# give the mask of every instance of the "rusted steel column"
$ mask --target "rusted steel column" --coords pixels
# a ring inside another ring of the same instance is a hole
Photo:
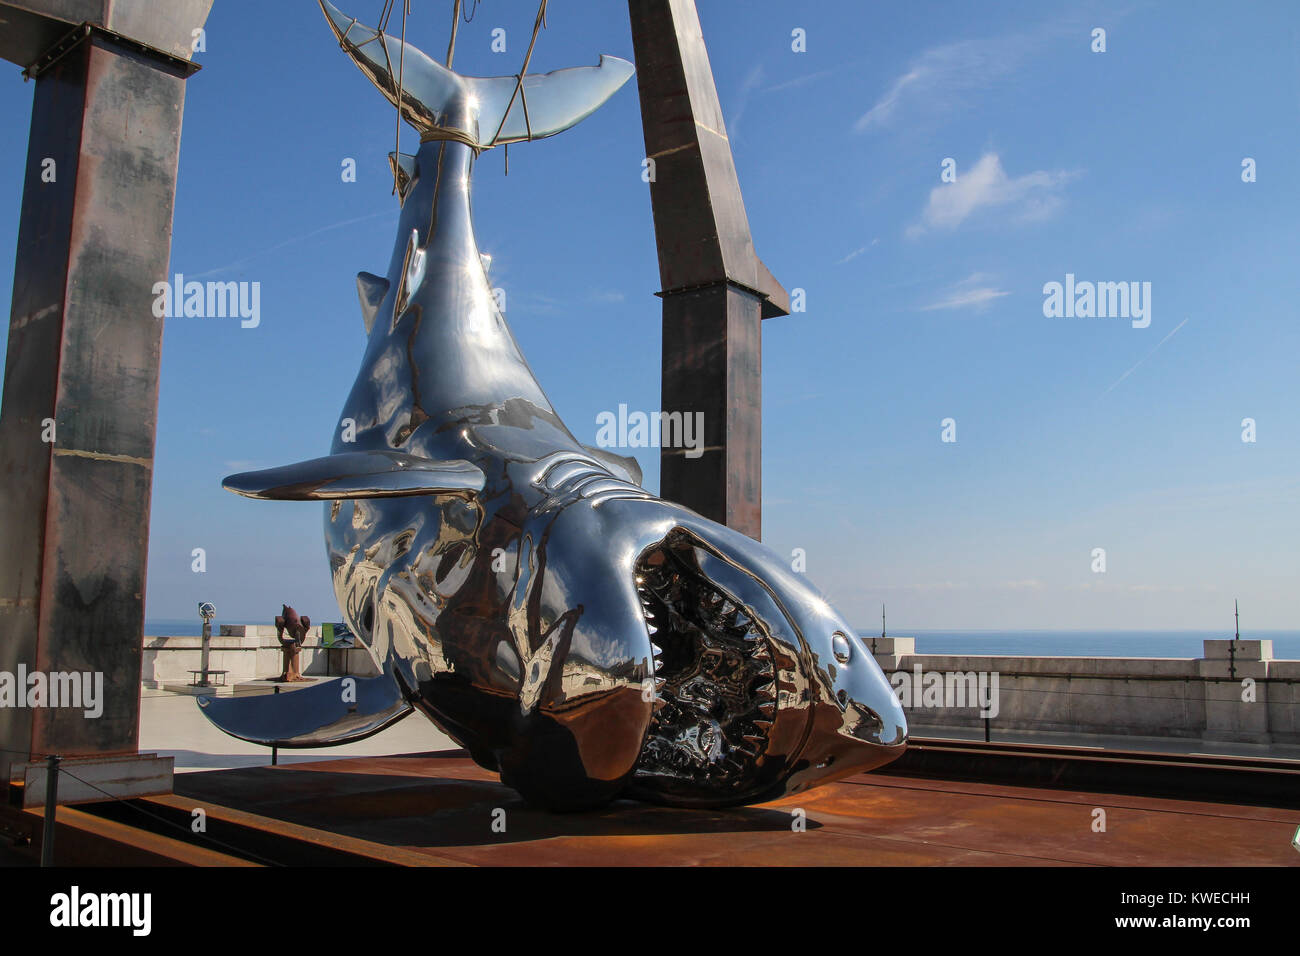
[[[662,406],[665,411],[703,413],[703,454],[691,459],[691,449],[661,448],[661,495],[758,539],[761,532],[761,374],[760,297],[731,283],[722,282],[663,296]]]
[[[755,254],[741,192],[694,0],[629,0],[629,4],[661,278],[663,305],[662,409],[665,413],[704,414],[704,452],[696,458],[688,457],[689,448],[661,448],[661,495],[758,539],[761,535],[761,319],[789,313],[788,295]]]
[[[0,748],[37,755],[55,751],[64,756],[131,753],[137,750],[145,580],[162,324],[153,313],[153,285],[167,277],[185,78],[195,69],[174,51],[188,52],[189,20],[183,37],[163,52],[103,28],[39,22],[62,33],[55,55],[28,59],[31,50],[7,46],[0,53],[19,57],[36,79],[0,417],[0,672],[102,674],[101,714],[87,716],[87,707],[52,707],[53,684],[46,691],[46,706],[34,708],[11,702],[0,708]],[[212,0],[181,0],[197,27],[202,27]],[[21,755],[0,752],[1,780]],[[123,3],[116,8],[124,18],[144,8]],[[0,17],[12,15],[12,4],[0,4]]]

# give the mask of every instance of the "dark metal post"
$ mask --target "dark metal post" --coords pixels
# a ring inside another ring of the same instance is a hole
[[[60,669],[103,674],[106,697],[101,718],[87,721],[76,709],[0,709],[0,748],[11,753],[130,754],[138,749],[139,697],[145,580],[162,321],[153,314],[154,285],[167,277],[185,79],[197,68],[188,61],[193,33],[204,24],[212,0],[175,0],[164,5],[133,0],[91,4],[33,0],[0,0],[0,56],[23,65],[35,86],[0,416],[0,449],[5,493],[0,500],[0,672],[57,663]],[[0,776],[13,759],[0,750]]]
[[[208,674],[210,654],[211,628],[211,621],[205,617],[202,628],[201,663],[201,678],[199,686],[205,687],[209,687],[209,678]]]
[[[49,755],[47,767],[46,795],[41,857],[41,867],[50,867],[54,866],[54,845],[56,824],[58,780],[60,757],[55,755]]]
[[[1230,643],[1230,679],[1236,680],[1235,669],[1235,643],[1240,640],[1239,625],[1239,612],[1237,600],[1234,600],[1234,610],[1235,632],[1233,640]]]
[[[278,766],[278,747],[272,745],[272,766]],[[277,684],[274,689],[274,694],[279,694],[281,689]]]
[[[628,0],[662,286],[663,312],[662,412],[703,418],[702,454],[691,458],[682,447],[661,447],[661,495],[758,539],[761,535],[761,319],[789,313],[789,296],[754,253],[744,204],[694,0]]]

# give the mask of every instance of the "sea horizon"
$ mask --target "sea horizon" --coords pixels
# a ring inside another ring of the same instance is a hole
[[[889,636],[915,638],[917,654],[953,654],[1003,656],[1202,658],[1204,640],[1226,640],[1234,637],[1233,633],[1215,629],[1197,630],[1155,629],[1147,630],[958,628],[890,628]],[[1274,659],[1300,659],[1300,629],[1274,630],[1255,629],[1242,634],[1240,640],[1272,640]],[[145,634],[152,637],[161,636],[193,637],[201,635],[201,621],[195,619],[146,618]],[[219,633],[220,624],[271,624],[267,620],[255,622],[235,621],[214,621],[213,634]],[[859,628],[858,633],[866,642],[879,635],[875,631]]]

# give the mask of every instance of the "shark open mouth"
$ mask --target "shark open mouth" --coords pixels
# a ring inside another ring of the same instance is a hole
[[[759,759],[765,751],[778,702],[772,643],[757,615],[721,590],[700,571],[691,543],[670,539],[643,554],[634,570],[648,631],[655,648],[656,711],[635,773],[636,788],[656,795],[715,797],[719,792],[742,793],[757,781]]]

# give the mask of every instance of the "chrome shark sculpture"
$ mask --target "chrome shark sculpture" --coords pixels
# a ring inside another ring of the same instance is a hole
[[[716,806],[764,801],[888,763],[906,747],[906,720],[892,688],[854,630],[785,560],[758,542],[644,490],[637,462],[580,444],[558,417],[526,362],[494,300],[470,222],[470,175],[479,150],[559,133],[593,112],[634,73],[629,62],[603,55],[598,66],[532,76],[479,79],[456,75],[416,49],[361,25],[320,0],[340,45],[423,136],[417,156],[392,156],[402,205],[398,237],[386,278],[362,273],[358,285],[368,339],[361,370],[341,413],[356,435],[339,433],[328,457],[225,479],[227,489],[257,499],[326,501],[325,534],[338,605],[383,674],[267,697],[201,699],[202,711],[227,734],[266,745],[314,748],[361,740],[417,709],[529,801],[557,809],[592,807],[620,795],[676,805]],[[401,95],[393,68],[401,61]]]

